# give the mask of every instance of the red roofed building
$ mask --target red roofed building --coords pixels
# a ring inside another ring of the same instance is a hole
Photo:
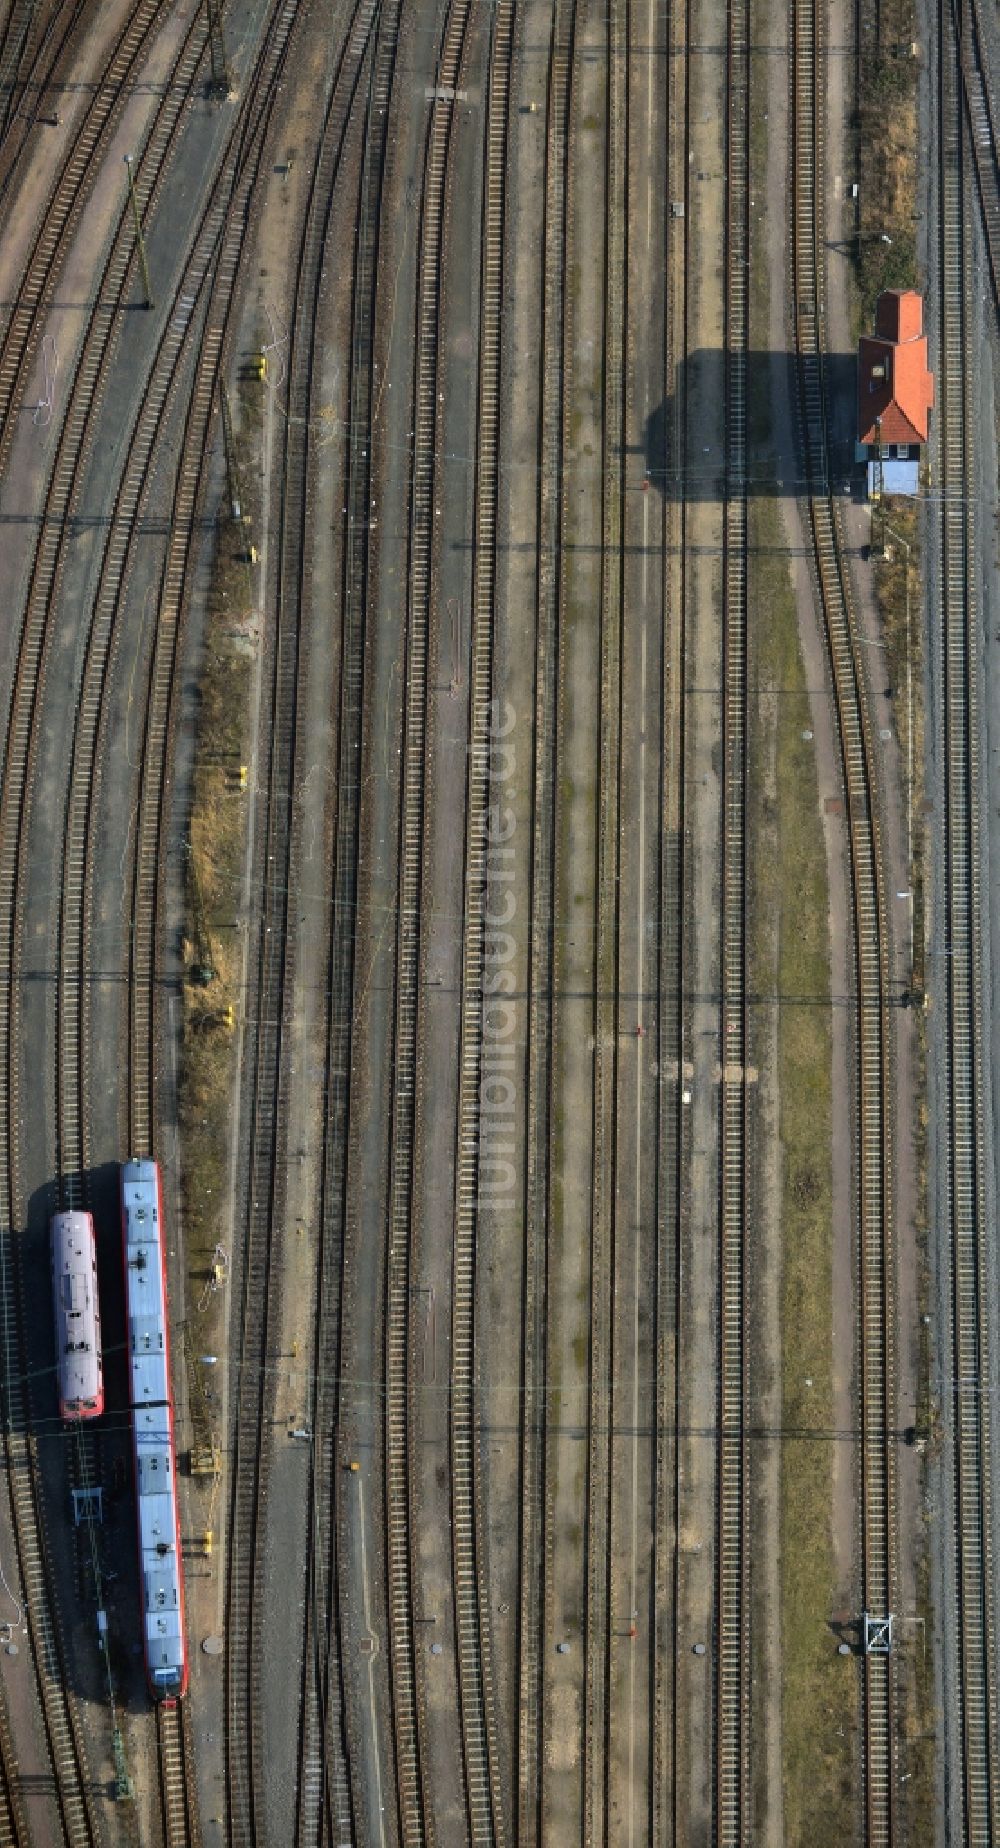
[[[928,368],[928,341],[922,329],[922,298],[916,291],[885,291],[877,298],[875,335],[862,337],[859,344],[858,385],[858,441],[866,447],[881,444],[883,455],[891,445],[895,454],[911,458],[911,446],[927,442],[930,410],[934,403],[934,379]]]

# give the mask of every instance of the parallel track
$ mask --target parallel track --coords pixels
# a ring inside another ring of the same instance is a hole
[[[5,198],[21,163],[27,164],[30,135],[38,122],[40,101],[50,84],[55,90],[64,71],[70,67],[75,47],[75,28],[85,18],[88,0],[60,0],[43,18],[40,30],[33,37],[23,24],[36,24],[38,8],[29,1],[12,6],[0,50],[0,202]]]
[[[538,585],[535,618],[535,707],[533,718],[531,901],[527,1038],[527,1156],[522,1341],[522,1423],[518,1725],[515,1841],[527,1848],[542,1844],[543,1780],[544,1601],[546,1532],[546,1463],[548,1443],[546,1356],[547,1284],[546,1252],[550,1185],[550,1117],[554,951],[551,923],[555,884],[554,802],[558,776],[555,730],[561,554],[564,423],[568,379],[564,346],[567,207],[575,7],[567,0],[559,0],[554,10],[549,62],[546,137],[538,503]]]
[[[412,1208],[416,1150],[421,957],[426,948],[421,916],[428,808],[428,665],[435,557],[435,499],[443,490],[438,474],[439,422],[439,331],[442,303],[442,266],[454,105],[439,92],[459,87],[470,0],[451,0],[443,28],[425,145],[418,244],[412,469],[410,497],[397,892],[385,1320],[387,1568],[399,1825],[405,1848],[434,1843],[436,1833],[425,1763],[423,1698],[413,1632],[416,1535],[415,1473],[412,1452],[420,1431],[414,1390],[421,1352],[413,1287],[417,1238]],[[472,1840],[492,1840],[491,1801],[474,1562],[472,1460],[462,1447],[451,1456],[460,1468],[452,1477],[453,1539],[461,1715]],[[471,1388],[471,1354],[454,1355],[453,1374],[459,1394]],[[471,1290],[471,1279],[458,1276],[458,1289]]]
[[[88,963],[89,851],[95,757],[109,653],[146,492],[155,439],[172,392],[188,329],[188,315],[182,311],[164,330],[118,495],[102,565],[101,588],[93,606],[82,691],[72,753],[64,851],[57,1006],[57,1131],[64,1193],[71,1202],[80,1203],[87,1161],[87,1035],[79,1013]],[[16,891],[22,886],[15,870],[26,835],[37,710],[70,517],[82,487],[81,465],[115,345],[114,304],[123,300],[130,282],[133,253],[131,225],[119,225],[97,298],[106,304],[95,314],[81,350],[49,488],[46,519],[42,521],[11,717],[15,740],[24,740],[15,770],[22,793],[18,839],[13,843]],[[176,65],[177,89],[166,93],[147,143],[148,166],[139,181],[147,203],[159,186],[175,146],[185,100],[195,82],[198,56],[190,38]],[[226,196],[232,179],[224,170],[195,241],[190,296],[180,298],[193,302],[212,263],[217,260],[222,211],[217,199]],[[189,1792],[183,1817],[169,1841],[193,1840],[195,1800]],[[171,1814],[169,1773],[164,1769],[164,1815]],[[146,1089],[151,1085],[151,1043],[144,1046]],[[65,509],[57,519],[53,500]]]
[[[501,1846],[507,1839],[498,1758],[489,1609],[478,1543],[482,1520],[481,1445],[476,1427],[476,1304],[480,1101],[483,1076],[484,959],[489,861],[491,743],[500,423],[501,339],[508,125],[515,0],[499,0],[493,16],[486,107],[484,194],[482,226],[474,564],[470,648],[470,742],[466,810],[466,904],[463,924],[461,1028],[459,1058],[457,1191],[454,1232],[452,1335],[451,1451],[454,1507],[453,1558],[463,1732],[472,1749],[465,1752],[470,1841]]]
[[[20,278],[17,299],[0,341],[0,475],[5,472],[29,375],[70,247],[127,98],[128,86],[148,51],[163,0],[137,0],[80,124],[42,216]],[[145,146],[135,165],[147,175],[156,158],[157,135],[173,114],[178,114],[192,88],[195,73],[204,51],[205,37],[200,15],[195,15],[182,42]],[[121,242],[121,226],[112,241]]]
[[[265,1645],[254,1614],[261,1607],[262,1531],[274,1434],[269,1412],[275,1385],[267,1369],[281,1315],[281,1213],[288,1129],[283,1054],[294,981],[294,933],[288,932],[288,907],[294,903],[294,787],[303,619],[294,546],[305,512],[305,447],[291,437],[285,463],[277,569],[277,609],[268,710],[270,717],[259,779],[267,797],[261,833],[262,903],[253,991],[255,1027],[247,1039],[251,1074],[250,1147],[244,1257],[235,1325],[238,1329],[237,1419],[229,1517],[229,1583],[227,1587],[227,1780],[229,1784],[229,1843],[259,1840],[266,1761],[260,1728]],[[312,348],[299,329],[292,364],[290,408],[300,415],[311,380]],[[323,259],[322,244],[313,244],[301,302],[314,296]],[[329,117],[329,156],[336,157],[345,124],[340,106]],[[383,118],[377,118],[376,134],[384,135]],[[360,57],[364,34],[352,54]]]
[[[666,504],[663,532],[663,595],[664,611],[660,812],[658,991],[659,1009],[656,1156],[658,1196],[655,1292],[655,1409],[652,1649],[653,1659],[651,1824],[654,1840],[672,1840],[681,1827],[678,1797],[679,1731],[677,1615],[681,1550],[679,1545],[681,1357],[682,1177],[687,1151],[682,1076],[689,1030],[683,1000],[686,935],[685,754],[687,640],[685,614],[686,509],[683,489],[687,426],[688,244],[692,197],[690,143],[690,0],[672,16],[668,31],[670,79],[667,106],[674,125],[669,136],[666,199],[684,203],[684,219],[665,218],[666,280],[663,400],[674,392],[674,412],[664,436],[663,478],[654,483]],[[678,483],[675,507],[669,507],[668,479]]]
[[[590,1228],[590,1353],[589,1357],[584,1742],[584,1839],[610,1839],[612,1798],[608,1768],[611,1727],[615,1595],[612,1487],[614,1428],[612,1391],[616,1373],[613,1349],[613,1308],[622,1249],[616,1236],[619,1179],[618,1162],[619,994],[622,984],[619,892],[621,868],[622,690],[625,346],[628,122],[627,0],[611,0],[607,17],[605,232],[603,291],[604,327],[600,621],[600,662],[597,718],[599,733],[593,1090],[593,1138]]]
[[[794,333],[814,561],[830,653],[849,824],[853,944],[857,1005],[854,1034],[858,1081],[854,1102],[854,1142],[858,1177],[856,1199],[860,1406],[861,1610],[878,1620],[892,1613],[898,1592],[898,1535],[893,1434],[896,1428],[888,998],[890,992],[885,877],[877,808],[872,727],[839,529],[830,485],[824,376],[825,326],[823,260],[823,65],[819,8],[814,0],[795,0],[792,11],[793,80],[793,263]],[[865,1652],[862,1663],[863,1818],[866,1843],[880,1846],[894,1840],[896,1788],[895,1675],[893,1655]]]
[[[294,976],[288,920],[294,874],[292,791],[301,664],[301,608],[280,574],[267,747],[260,778],[267,797],[261,865],[265,870],[258,963],[253,983],[256,1018],[255,1039],[248,1038],[252,1093],[246,1248],[236,1326],[240,1328],[234,1470],[229,1535],[229,1648],[227,1664],[229,1839],[232,1844],[259,1840],[266,1762],[260,1731],[261,1691],[265,1646],[255,1621],[262,1563],[262,1516],[266,1503],[272,1435],[269,1410],[273,1386],[265,1365],[280,1319],[281,1182],[287,1141],[287,1101],[281,1075],[281,1057]],[[379,15],[368,103],[358,246],[355,255],[355,324],[352,387],[356,392],[363,371],[370,398],[375,261],[389,97],[395,57],[397,8],[384,4]],[[362,667],[370,466],[367,443],[355,449],[355,432],[362,427],[362,405],[352,402],[347,626],[354,626],[357,643],[344,654],[344,689],[353,704]],[[283,488],[283,514],[290,543],[305,506],[306,447],[291,448]],[[318,285],[324,250],[319,242],[309,247],[303,302]],[[305,340],[294,358],[297,390],[308,389],[311,348]],[[334,1751],[329,1768],[339,1824],[345,1796]],[[361,56],[372,19],[362,7],[351,60]],[[333,156],[343,124],[342,95],[328,125]],[[312,1720],[304,1741],[303,1776],[309,1776],[316,1744]],[[352,752],[348,775],[357,783],[357,758]]]
[[[29,1828],[18,1780],[18,1767],[5,1696],[0,1693],[0,1848],[30,1848]]]
[[[2,1185],[3,1248],[0,1259],[5,1355],[8,1475],[23,1583],[29,1608],[41,1703],[67,1840],[94,1841],[97,1826],[84,1772],[79,1726],[61,1658],[51,1573],[44,1541],[44,1511],[30,1437],[30,1413],[22,1380],[27,1368],[17,1244],[9,1229],[18,1222],[19,1162],[19,986],[14,978],[20,955],[23,851],[29,812],[38,702],[50,632],[48,617],[66,529],[66,514],[74,492],[88,411],[112,338],[112,317],[106,312],[97,317],[98,338],[80,355],[74,385],[75,422],[65,426],[48,488],[5,736],[2,816],[0,820],[0,914],[3,918],[3,973],[10,1013],[2,1080],[6,1157]],[[150,149],[164,160],[184,93],[162,104],[150,138]],[[113,300],[128,278],[131,240],[116,241],[108,267]],[[17,366],[6,379],[8,411],[16,395]],[[51,282],[55,257],[49,249],[44,274]],[[84,178],[82,170],[74,175],[73,198],[77,197]],[[21,331],[27,337],[35,322],[30,316]],[[129,54],[136,57],[143,40],[141,35]],[[7,359],[17,350],[8,338]],[[101,141],[95,130],[91,154]],[[149,25],[143,13],[135,21]]]
[[[158,424],[157,405],[174,386],[181,360],[196,345],[197,359],[173,492],[144,712],[140,778],[133,852],[130,861],[132,930],[129,943],[128,1106],[127,1143],[133,1154],[151,1153],[154,1139],[158,930],[163,892],[165,800],[174,709],[177,655],[190,588],[193,546],[204,507],[207,462],[236,284],[276,98],[296,20],[296,0],[275,0],[269,25],[244,88],[245,100],[220,159],[218,175],[193,243],[160,351],[171,368],[170,381],[154,381],[138,424],[138,457],[149,469]],[[112,531],[105,557],[105,582],[114,600],[121,595],[128,561],[114,558]],[[137,531],[149,483],[144,473],[140,490],[133,489],[130,533]],[[90,841],[85,822],[81,839],[89,868]]]
[[[997,108],[980,20],[979,0],[952,0],[950,16],[959,35],[961,78],[995,304],[1000,310],[1000,138],[998,134]]]
[[[341,1235],[339,1198],[322,1209],[319,1291],[315,1324],[315,1384],[306,1612],[296,1833],[300,1844],[350,1839],[351,1800],[343,1726],[343,1693],[339,1655],[333,1508],[337,1379]],[[287,398],[283,416],[276,601],[279,628],[293,622],[305,639],[312,607],[309,547],[312,520],[310,416],[321,337],[318,322],[329,243],[330,220],[352,111],[371,53],[371,36],[377,16],[376,0],[360,0],[346,32],[320,130],[299,254],[287,362]],[[294,828],[289,846],[290,889],[297,889],[299,845]],[[276,765],[275,778],[292,782],[295,755]],[[300,685],[308,666],[307,644],[303,638],[296,672]],[[252,1606],[244,1620],[246,1635],[252,1630]],[[335,908],[336,925],[345,922]]]
[[[946,789],[944,896],[948,1015],[947,1132],[953,1396],[955,1574],[952,1587],[958,1642],[960,1769],[957,1793],[957,1827],[964,1842],[984,1848],[1000,1839],[998,1652],[991,1401],[993,1315],[986,1265],[993,1237],[985,1176],[992,1159],[983,1090],[984,1048],[980,985],[986,979],[982,940],[980,719],[978,694],[979,650],[971,351],[971,241],[967,222],[968,172],[960,83],[968,68],[958,46],[954,9],[944,0],[939,8],[939,151],[940,325],[939,406],[937,427],[944,685],[943,746]]]
[[[346,437],[338,710],[334,750],[337,772],[333,827],[333,883],[331,917],[316,1314],[313,1341],[315,1383],[301,1754],[298,1775],[296,1837],[298,1843],[349,1841],[357,1802],[347,1743],[347,1707],[341,1659],[342,1609],[338,1426],[341,1413],[339,1368],[349,1187],[348,1162],[352,1078],[358,1052],[355,1042],[355,962],[362,781],[357,768],[364,741],[365,675],[372,562],[369,516],[375,482],[372,458],[377,384],[375,362],[376,302],[387,129],[399,30],[399,4],[371,6],[366,1],[358,10],[348,47],[348,65],[367,76],[351,309],[349,410]]]
[[[747,631],[746,361],[749,329],[749,0],[730,0],[728,12],[726,211],[726,486],[723,569],[724,601],[723,634],[721,956],[720,1253],[716,1576],[715,1753],[714,1839],[724,1848],[752,1841],[753,1818],[750,1749],[749,1473],[746,1422],[748,1406],[747,1281],[746,1259],[749,1149],[747,1114],[747,883],[746,828],[748,728]]]

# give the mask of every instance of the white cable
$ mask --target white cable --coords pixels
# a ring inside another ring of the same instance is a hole
[[[265,310],[270,326],[272,339],[262,347],[262,356],[266,359],[268,354],[272,353],[281,354],[282,374],[272,381],[268,373],[267,382],[270,388],[276,390],[283,384],[287,370],[285,358],[281,350],[288,344],[288,331],[279,336],[276,325],[275,316],[269,304],[265,302]]]
[[[43,339],[42,347],[44,390],[44,396],[37,404],[33,418],[33,426],[45,429],[51,420],[53,409],[55,383],[59,365],[58,353],[52,336],[46,335]]]

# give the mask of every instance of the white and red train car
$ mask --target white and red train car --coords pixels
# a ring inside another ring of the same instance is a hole
[[[56,1344],[56,1367],[60,1418],[68,1421],[97,1419],[104,1412],[104,1387],[94,1225],[92,1216],[82,1211],[55,1213],[49,1226]]]
[[[144,1652],[148,1687],[155,1701],[171,1701],[185,1695],[188,1677],[169,1340],[165,1225],[158,1165],[148,1159],[124,1163],[121,1174],[121,1203],[125,1269],[126,1316]]]

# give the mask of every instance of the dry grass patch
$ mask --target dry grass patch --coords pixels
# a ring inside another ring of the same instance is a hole
[[[778,690],[755,741],[755,801],[766,805],[767,828],[776,849],[754,865],[754,966],[776,975],[781,1189],[781,1352],[775,1359],[781,1378],[780,1553],[782,1772],[785,1840],[818,1848],[850,1839],[854,1825],[856,1673],[837,1653],[831,1625],[836,1593],[832,1529],[832,1314],[831,1031],[827,870],[812,742],[801,735],[810,723],[795,604],[783,552],[785,543],[777,508],[759,500],[751,505],[751,614],[757,680],[762,691]]]
[[[226,1012],[238,1013],[242,998],[242,951],[234,929],[246,839],[246,797],[240,789],[240,767],[247,759],[253,647],[248,632],[249,591],[243,531],[227,520],[219,526],[199,687],[199,713],[186,873],[185,1000],[180,1075],[183,1193],[189,1262],[194,1278],[207,1274],[215,1244],[222,1239],[228,1172],[231,1098],[234,1073],[233,1041]],[[205,964],[214,972],[207,983],[199,977]]]
[[[856,258],[862,328],[867,331],[873,326],[875,301],[882,289],[918,286],[914,224],[916,188],[917,119],[916,114],[917,61],[911,53],[915,24],[912,0],[884,0],[880,10],[881,38],[879,45],[867,44],[862,49],[859,108],[860,239]]]

